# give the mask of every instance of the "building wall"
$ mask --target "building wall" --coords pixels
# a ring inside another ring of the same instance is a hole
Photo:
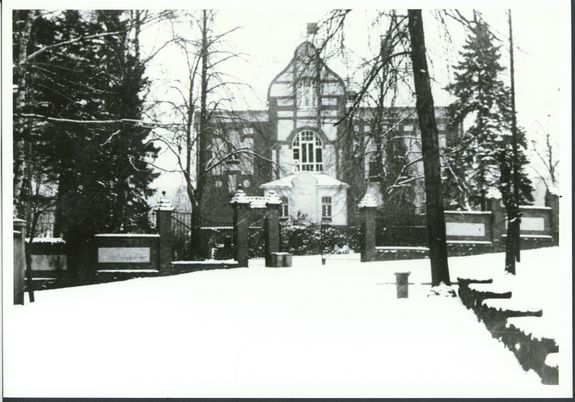
[[[236,165],[225,164],[210,175],[204,197],[202,214],[207,219],[219,222],[231,221],[232,211],[229,205],[230,195],[241,185],[248,195],[260,195],[259,185],[290,175],[298,170],[294,160],[294,139],[303,131],[309,130],[317,134],[321,142],[323,173],[349,184],[350,188],[345,196],[346,212],[341,215],[352,224],[358,222],[359,216],[356,206],[366,190],[370,173],[370,158],[376,147],[373,143],[374,138],[400,138],[408,162],[413,162],[404,175],[413,179],[410,184],[413,191],[409,204],[401,206],[416,213],[423,213],[425,200],[422,162],[415,162],[421,155],[421,144],[415,107],[402,107],[386,108],[383,114],[392,116],[380,133],[373,127],[377,112],[370,108],[360,109],[352,121],[334,125],[345,113],[348,98],[343,80],[320,59],[317,49],[310,42],[305,42],[296,48],[292,60],[272,81],[268,89],[268,109],[264,111],[239,111],[240,119],[223,118],[219,125],[221,129],[218,135],[224,139],[215,148],[225,147],[226,138],[239,127],[254,127],[254,134],[246,134],[242,131],[239,142],[252,137],[254,150],[266,159],[252,162],[254,169],[247,169],[243,162]],[[457,131],[448,131],[446,108],[436,107],[436,117],[438,125],[440,149],[457,137]],[[364,138],[366,143],[358,144],[356,138]],[[382,163],[386,162],[387,155],[383,152]]]
[[[276,172],[276,178],[281,178],[294,173],[293,152],[293,141],[296,135],[303,130],[310,130],[321,136],[323,172],[333,177],[337,177],[337,170],[335,152],[335,144],[338,134],[338,128],[333,125],[345,108],[345,87],[341,78],[327,67],[319,57],[317,50],[308,42],[304,42],[294,51],[294,56],[286,68],[273,79],[268,89],[269,117],[270,121],[275,130],[275,139],[278,152],[276,162],[279,166]]]
[[[246,112],[238,118],[220,122],[215,136],[212,140],[213,151],[212,156],[216,153],[216,161],[218,156],[223,157],[226,153],[226,147],[234,149],[247,148],[253,148],[253,153],[239,155],[237,161],[224,162],[218,168],[214,169],[208,174],[206,187],[202,199],[202,217],[209,223],[221,223],[232,222],[232,210],[229,204],[230,198],[240,185],[248,195],[261,195],[260,185],[272,179],[273,164],[271,163],[273,152],[273,143],[271,139],[273,131],[268,123],[266,111],[254,111]],[[232,137],[239,137],[239,143],[235,144],[226,140],[230,137],[230,133],[236,133]]]
[[[318,183],[318,176],[307,172],[303,172],[295,175],[291,181],[291,188],[280,186],[276,187],[266,188],[265,192],[266,196],[271,191],[275,191],[284,201],[287,201],[289,218],[293,220],[303,217],[309,222],[330,224],[331,225],[345,225],[348,223],[347,216],[347,188],[343,186],[325,186]],[[324,219],[322,216],[322,201],[323,197],[330,197],[331,201],[331,219]]]

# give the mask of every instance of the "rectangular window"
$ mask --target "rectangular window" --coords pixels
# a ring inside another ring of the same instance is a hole
[[[313,144],[309,143],[311,144],[307,144],[308,146],[309,163],[310,162],[314,162],[314,155],[313,148]]]
[[[377,176],[379,173],[377,172],[378,168],[378,165],[377,161],[370,161],[368,167],[368,176],[371,177]]]
[[[283,219],[287,219],[289,216],[289,203],[287,197],[282,197],[281,200],[282,200],[282,204],[280,212],[280,218]]]
[[[279,98],[277,102],[278,106],[293,106],[293,98],[289,97],[291,98]]]
[[[320,148],[316,148],[316,162],[321,163],[322,161],[322,149]]]
[[[446,136],[441,134],[438,137],[439,147],[441,148],[445,148],[446,146]]]
[[[323,198],[322,196],[322,221],[324,221],[331,222],[332,218],[332,198],[328,196],[324,196]]]
[[[300,156],[299,153],[299,148],[294,148],[293,151],[293,157],[294,161],[299,161]]]
[[[306,163],[307,161],[307,147],[304,145],[302,145],[302,157],[301,159],[302,163]]]
[[[322,97],[322,105],[331,106],[337,105],[337,98],[332,98]]]

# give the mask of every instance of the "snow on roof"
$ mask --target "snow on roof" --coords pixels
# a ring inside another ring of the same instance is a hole
[[[489,188],[486,195],[488,199],[500,199],[502,198],[501,194],[499,190],[495,188]]]
[[[286,176],[277,180],[262,184],[260,188],[264,189],[283,188],[292,188],[292,181],[297,175],[304,174],[312,174],[315,179],[316,179],[318,187],[349,187],[349,185],[335,178],[322,173],[299,172],[299,173],[294,174]]]
[[[366,193],[358,205],[359,208],[365,208],[369,207],[373,208],[377,207],[377,202],[374,197],[370,194]]]
[[[36,238],[36,236],[33,240],[33,243],[50,243],[54,244],[56,243],[60,243],[64,244],[65,242],[62,238],[50,237],[44,237]],[[31,238],[27,238],[26,241],[29,242]]]
[[[147,234],[127,233],[102,233],[100,234],[95,234],[94,237],[126,237],[130,238],[143,237],[160,237],[160,235],[158,234]]]
[[[493,212],[489,211],[485,211],[465,210],[458,211],[450,210],[446,210],[445,209],[444,214],[457,214],[464,215],[462,214],[481,215],[489,215]]]
[[[559,195],[559,187],[556,185],[548,185],[547,188],[548,192],[553,195]]]

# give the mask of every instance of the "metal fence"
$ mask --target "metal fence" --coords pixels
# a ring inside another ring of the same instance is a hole
[[[172,232],[172,261],[186,260],[191,257],[191,252],[192,214],[187,212],[178,212],[174,211],[172,214],[172,222],[171,226]]]
[[[55,220],[53,211],[47,211],[40,214],[37,221],[34,232],[34,237],[41,238],[54,237],[54,220]],[[30,228],[28,228],[28,233],[30,233]]]

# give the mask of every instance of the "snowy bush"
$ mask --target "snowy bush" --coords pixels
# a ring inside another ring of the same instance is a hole
[[[356,226],[332,226],[312,224],[306,225],[294,225],[284,224],[281,229],[281,244],[282,250],[297,255],[328,254],[344,254],[360,250],[360,238],[361,234],[360,227]]]

